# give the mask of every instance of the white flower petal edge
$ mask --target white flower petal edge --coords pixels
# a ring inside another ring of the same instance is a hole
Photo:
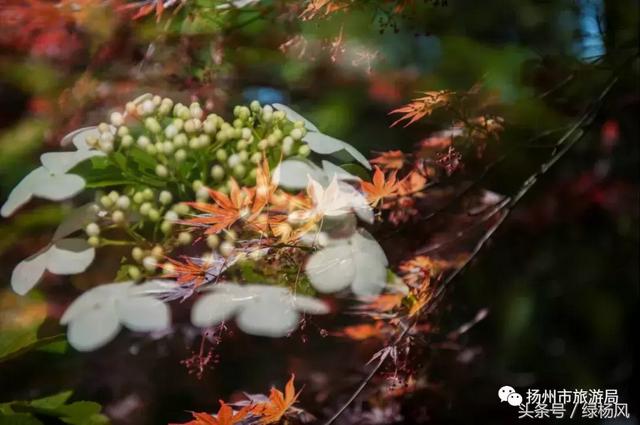
[[[348,238],[332,240],[328,246],[318,251],[311,256],[305,266],[305,271],[313,287],[317,290],[324,293],[332,293],[340,291],[350,286],[352,291],[357,297],[365,298],[377,295],[386,287],[386,267],[388,263],[386,256],[378,243],[364,229],[360,229]]]
[[[89,245],[85,240],[76,238],[70,238],[68,239],[60,239],[50,244],[33,256],[21,262],[14,268],[11,278],[11,285],[13,290],[20,295],[24,295],[36,285],[40,280],[45,271],[49,270],[51,273],[63,275],[77,274],[85,271],[93,261],[95,256],[95,249]]]
[[[65,237],[82,228],[95,213],[94,204],[87,204],[70,213],[64,221],[60,224],[55,232],[51,243],[32,256],[22,261],[14,268],[11,278],[11,285],[13,290],[20,295],[24,295],[36,285],[47,270],[55,274],[62,274],[67,275],[81,273],[85,271],[93,261],[95,256],[95,249],[89,246],[85,240],[76,238],[65,239]]]
[[[318,128],[312,123],[301,115],[293,110],[289,107],[282,104],[276,103],[272,106],[278,110],[283,111],[290,121],[303,121],[308,132],[307,135],[303,138],[303,142],[307,143],[310,149],[315,152],[321,154],[331,154],[343,150],[347,151],[350,155],[365,167],[370,170],[371,166],[366,158],[359,151],[349,144],[320,132]]]
[[[50,200],[57,201],[73,197],[85,187],[85,181],[78,175],[64,174],[80,163],[92,157],[105,155],[104,153],[90,148],[86,141],[86,137],[95,136],[99,134],[95,127],[87,127],[75,131],[65,136],[61,142],[63,146],[68,145],[70,139],[77,150],[73,151],[44,153],[40,157],[42,166],[30,172],[11,192],[8,198],[1,208],[0,213],[3,217],[9,217],[19,208],[31,200],[34,196]]]
[[[70,344],[79,351],[90,351],[101,347],[113,339],[123,326],[133,331],[146,332],[163,330],[170,326],[170,311],[168,306],[147,292],[156,284],[152,281],[136,286],[130,281],[126,282],[106,284],[90,289],[77,298],[67,309],[60,320],[61,325],[68,325],[68,339]]]
[[[271,337],[280,337],[288,335],[297,328],[301,313],[318,314],[325,314],[329,312],[328,306],[323,302],[311,297],[295,295],[287,288],[255,284],[240,285],[226,282],[214,285],[204,289],[208,292],[197,300],[191,312],[191,320],[194,325],[200,327],[209,327],[235,316],[238,327],[248,334]]]

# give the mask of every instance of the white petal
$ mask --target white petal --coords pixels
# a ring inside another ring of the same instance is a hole
[[[384,266],[388,266],[388,261],[383,249],[375,239],[365,229],[360,229],[352,236],[351,241],[355,251],[364,254],[373,256]]]
[[[48,176],[48,172],[43,167],[39,167],[31,172],[26,176],[14,187],[5,203],[4,203],[0,212],[3,217],[7,217],[13,214],[20,207],[30,201],[30,200],[33,195],[34,182],[40,182],[43,176]]]
[[[46,269],[48,258],[48,254],[49,246],[38,253],[19,263],[13,270],[11,278],[11,285],[13,290],[20,295],[24,295],[38,283]]]
[[[191,321],[194,326],[201,327],[208,327],[216,324],[228,319],[232,315],[239,309],[244,301],[239,300],[238,296],[233,292],[220,289],[202,296],[195,302],[191,312]],[[218,287],[227,285],[215,285]]]
[[[88,290],[83,293],[73,301],[64,313],[59,322],[63,325],[68,324],[69,322],[82,315],[103,305],[112,304],[115,299],[125,296],[130,287],[134,284],[132,281],[106,284],[95,287]]]
[[[94,260],[95,254],[95,248],[91,247],[84,239],[73,238],[71,239],[63,239],[56,242],[50,249],[47,265],[47,269],[52,273],[62,275],[76,274],[84,272]]]
[[[342,168],[326,160],[322,160],[322,166],[326,176],[329,181],[335,177],[339,180],[346,181],[361,181],[360,177],[354,175],[348,172]]]
[[[282,337],[287,335],[298,327],[299,315],[292,305],[280,300],[269,297],[260,297],[242,308],[236,319],[237,326],[245,332],[252,335],[271,337]]]
[[[59,152],[50,152],[42,154],[40,158],[42,165],[53,174],[64,174],[73,168],[78,164],[94,156],[102,156],[106,155],[102,152],[94,150],[77,150],[79,151]]]
[[[312,151],[317,153],[326,155],[334,153],[344,149],[345,142],[343,142],[337,139],[322,133],[310,132],[302,140],[307,143]]]
[[[85,181],[79,176],[71,174],[51,175],[50,174],[46,176],[38,176],[41,177],[33,186],[33,195],[39,197],[50,200],[57,201],[67,199],[74,196],[81,191],[85,186]]]
[[[378,243],[365,231],[361,229],[353,235],[351,239],[355,269],[355,277],[352,284],[352,290],[354,294],[360,297],[364,297],[376,295],[382,291],[386,284],[386,278],[387,274],[386,267],[388,263],[386,256]]]
[[[350,155],[368,169],[371,169],[371,166],[366,158],[359,151],[349,144],[333,137],[320,133],[309,132],[302,140],[307,143],[312,151],[321,154],[331,154],[345,149]]]
[[[63,221],[58,227],[53,236],[53,241],[59,240],[85,227],[89,223],[94,220],[96,215],[95,210],[95,203],[89,203],[73,210]]]
[[[86,311],[71,321],[67,331],[67,338],[71,346],[80,351],[92,351],[104,345],[113,339],[118,333],[120,329],[119,321],[113,305],[108,305]]]
[[[121,323],[131,330],[136,331],[143,332],[166,329],[170,324],[170,311],[168,306],[164,303],[150,296],[136,296],[129,298],[124,298],[116,300],[116,307]]]
[[[101,136],[96,126],[91,126],[78,129],[70,133],[63,137],[61,141],[61,146],[67,146],[71,143],[79,150],[89,150],[92,148],[87,144],[86,139],[89,137],[93,137],[97,139]]]
[[[294,295],[291,301],[294,307],[299,311],[311,314],[327,314],[330,310],[327,304],[315,298],[304,296]]]
[[[351,246],[345,245],[330,246],[315,253],[310,257],[305,267],[306,273],[313,287],[319,291],[325,293],[330,293],[339,291],[349,286],[353,280],[355,275],[355,268],[352,257]]]
[[[307,130],[315,132],[319,132],[318,128],[312,123],[308,120],[287,106],[279,103],[274,103],[276,104],[271,105],[276,109],[284,112],[289,120],[294,122],[297,121],[303,121]]]
[[[306,187],[308,182],[308,175],[315,180],[323,181],[327,180],[322,170],[314,164],[306,160],[294,159],[288,159],[279,164],[273,172],[279,174],[279,185],[289,189],[302,189]]]

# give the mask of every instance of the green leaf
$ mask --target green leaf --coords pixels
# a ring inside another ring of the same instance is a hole
[[[9,415],[0,414],[0,425],[43,425],[43,423],[39,420],[30,414],[24,413],[19,413],[15,414],[7,414]]]
[[[56,409],[59,407],[64,405],[71,396],[73,392],[71,391],[65,391],[60,393],[31,401],[30,404],[31,406],[42,409]]]

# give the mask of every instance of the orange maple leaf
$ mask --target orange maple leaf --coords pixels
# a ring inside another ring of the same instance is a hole
[[[187,202],[186,204],[195,209],[204,212],[204,215],[197,216],[191,219],[181,221],[181,224],[204,227],[208,227],[205,234],[216,234],[223,230],[229,228],[238,221],[242,219],[250,225],[256,220],[265,204],[262,201],[254,202],[255,194],[255,190],[250,188],[240,188],[233,178],[230,181],[230,192],[229,196],[221,192],[210,189],[209,194],[216,204],[211,204],[199,202]]]
[[[406,177],[399,181],[397,187],[397,191],[398,195],[403,196],[408,196],[415,195],[426,187],[427,180],[422,174],[415,171],[411,171]]]
[[[453,92],[446,90],[442,90],[440,91],[430,91],[424,92],[425,96],[413,99],[410,103],[402,107],[393,110],[388,114],[404,114],[400,118],[391,124],[392,127],[401,122],[406,120],[404,127],[407,127],[422,118],[431,114],[436,109],[448,105]]]
[[[383,168],[388,169],[402,169],[406,158],[404,153],[399,150],[393,150],[382,153],[379,156],[369,161],[373,164],[379,165]]]
[[[341,332],[336,332],[336,336],[344,336],[354,340],[360,341],[375,337],[382,338],[383,324],[381,321],[379,321],[372,324],[363,324],[344,327]]]
[[[284,394],[275,388],[272,388],[269,397],[269,401],[257,404],[251,408],[250,413],[256,416],[260,417],[260,424],[265,425],[279,422],[296,401],[300,393],[301,392],[295,393],[294,382],[295,375],[293,373],[286,385]]]
[[[183,262],[169,258],[165,259],[172,265],[171,267],[173,270],[163,276],[163,277],[176,279],[177,283],[181,285],[193,283],[197,287],[206,282],[207,278],[207,273],[209,266],[206,262],[200,262],[194,261],[188,257],[182,256]],[[169,270],[168,266],[161,266],[165,269]]]
[[[361,184],[363,190],[372,206],[375,206],[385,198],[394,195],[398,189],[398,184],[396,176],[397,172],[395,171],[391,173],[388,179],[386,179],[384,174],[380,168],[376,166],[372,182],[368,182],[362,181]]]
[[[220,408],[215,417],[213,415],[206,413],[192,412],[194,420],[188,422],[183,424],[168,424],[171,425],[233,425],[237,424],[247,417],[252,407],[253,406],[247,406],[235,413],[231,407],[221,400],[220,401]]]

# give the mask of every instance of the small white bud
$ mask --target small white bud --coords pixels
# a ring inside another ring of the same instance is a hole
[[[100,232],[100,228],[97,224],[92,222],[88,224],[85,228],[85,232],[86,232],[88,236],[99,236]]]
[[[122,114],[119,112],[113,112],[110,116],[110,120],[113,125],[118,127],[123,125],[124,124],[124,120]]]

